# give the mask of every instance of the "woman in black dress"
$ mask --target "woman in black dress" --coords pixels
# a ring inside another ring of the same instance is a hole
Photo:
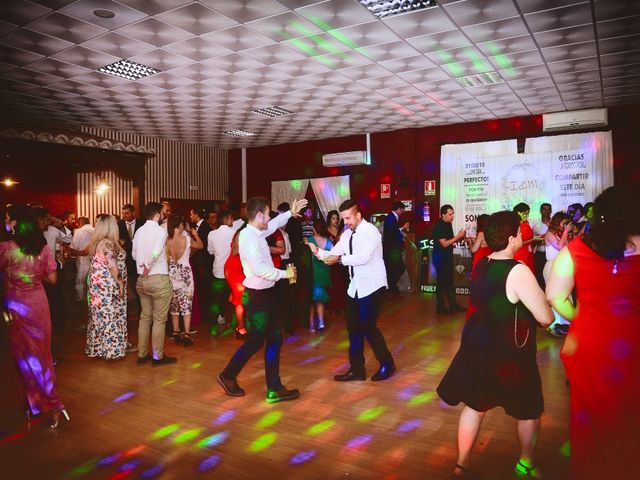
[[[540,417],[543,411],[542,387],[536,360],[536,324],[547,327],[552,321],[553,315],[531,270],[513,258],[515,252],[522,247],[518,214],[504,210],[490,216],[485,231],[485,239],[494,252],[477,264],[471,278],[471,304],[475,307],[463,330],[460,348],[436,391],[447,404],[454,405],[463,402],[465,406],[460,416],[458,432],[458,459],[452,478],[472,478],[470,471],[470,454],[485,413],[494,407],[502,406],[507,414],[517,419],[517,430],[521,453],[516,468],[516,474],[523,478],[542,478],[542,472],[535,467],[534,450],[540,426]]]

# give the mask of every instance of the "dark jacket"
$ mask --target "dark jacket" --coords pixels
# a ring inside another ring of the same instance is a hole
[[[122,219],[118,221],[119,238],[122,243],[126,253],[126,261],[128,274],[131,275],[136,273],[136,266],[135,261],[132,257],[132,240],[129,236],[125,220]],[[147,221],[141,219],[135,219],[134,236],[136,231]]]

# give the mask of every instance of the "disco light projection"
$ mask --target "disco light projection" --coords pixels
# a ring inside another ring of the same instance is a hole
[[[263,429],[269,427],[273,425],[279,421],[283,415],[283,411],[275,411],[267,414],[260,419],[256,424],[256,428]]]
[[[195,428],[186,431],[177,436],[173,441],[174,444],[179,444],[187,442],[194,439],[200,435],[203,429],[201,428]]]
[[[136,467],[142,463],[142,460],[138,459],[136,459],[123,464],[117,469],[118,472],[122,472],[131,471],[136,468]]]
[[[285,340],[285,343],[290,344],[297,342],[301,337],[297,334],[293,334]]]
[[[126,457],[137,455],[139,453],[140,453],[146,449],[146,445],[139,445],[139,446],[131,448],[123,453],[123,456]]]
[[[424,423],[424,419],[413,419],[408,421],[407,421],[398,426],[396,430],[397,433],[405,434],[419,427]]]
[[[374,436],[367,434],[355,437],[348,442],[346,446],[347,449],[360,450],[366,447],[366,446],[371,440]]]
[[[314,356],[304,360],[304,361],[299,364],[301,365],[306,365],[320,361],[326,358],[325,357],[324,355],[317,355],[319,356]]]
[[[562,457],[569,458],[570,456],[570,443],[571,442],[567,441],[561,446],[560,453],[564,456]]]
[[[224,431],[219,433],[218,433],[205,438],[199,441],[196,446],[201,449],[211,447],[217,446],[223,443],[229,436],[229,431]]]
[[[272,445],[276,440],[278,435],[274,432],[270,432],[261,436],[254,440],[248,448],[248,451],[252,453],[258,453],[264,450]]]
[[[379,407],[374,407],[367,410],[361,413],[356,419],[360,422],[368,422],[380,416],[387,408],[383,406],[377,406]]]
[[[217,417],[213,424],[216,425],[221,425],[226,423],[230,421],[234,418],[235,418],[237,414],[236,414],[235,410],[229,410],[225,412],[224,412]]]
[[[212,455],[201,462],[197,469],[201,472],[204,472],[209,470],[217,466],[220,461],[221,457],[220,455]]]
[[[339,350],[344,350],[348,349],[350,343],[348,339],[346,340],[345,340],[336,344],[336,349]]]
[[[292,465],[299,465],[308,461],[316,455],[316,451],[314,450],[306,450],[308,451],[301,452],[297,454],[291,459],[289,463]]]
[[[420,385],[416,383],[411,385],[410,385],[401,389],[398,393],[397,398],[401,400],[409,400],[415,396],[420,387]]]
[[[106,466],[111,464],[115,462],[122,457],[122,452],[121,454],[120,452],[113,455],[108,456],[98,461],[97,464],[99,466]]]
[[[167,425],[167,426],[161,428],[152,434],[152,438],[157,439],[164,438],[170,435],[176,431],[180,428],[180,424],[176,423],[176,424]]]
[[[132,470],[126,470],[128,471],[121,472],[114,475],[109,479],[111,480],[120,480],[125,478],[131,475],[132,474]]]
[[[111,402],[113,403],[120,403],[133,397],[136,395],[134,392],[128,392],[118,397]]]
[[[202,363],[198,362],[194,362],[190,367],[192,369],[197,369],[202,367]]]
[[[441,342],[438,340],[432,340],[427,343],[420,348],[420,353],[427,355],[429,355],[435,353],[439,351],[441,347]]]
[[[304,435],[313,436],[318,435],[330,429],[335,426],[336,422],[335,420],[325,420],[314,425],[308,428]]]
[[[449,364],[449,359],[441,358],[436,360],[427,366],[426,373],[430,375],[438,375],[444,373]]]
[[[171,379],[165,382],[160,386],[164,387],[170,385],[176,382],[178,380],[176,379]]]
[[[64,474],[62,478],[66,479],[70,479],[82,476],[91,471],[95,469],[96,465],[96,460],[92,460],[79,466]]]
[[[408,407],[415,407],[427,403],[437,397],[435,392],[426,392],[419,395],[414,396],[408,403]]]
[[[140,477],[143,479],[149,479],[160,474],[164,469],[164,465],[157,465],[152,467],[151,467],[141,473]]]

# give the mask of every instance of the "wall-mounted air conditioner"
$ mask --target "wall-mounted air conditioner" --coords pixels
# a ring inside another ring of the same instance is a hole
[[[370,165],[370,160],[366,151],[353,151],[349,152],[343,152],[323,155],[322,160],[323,166],[328,167],[363,165]]]
[[[608,125],[607,108],[600,109],[590,109],[543,114],[543,131],[546,132],[599,127]]]

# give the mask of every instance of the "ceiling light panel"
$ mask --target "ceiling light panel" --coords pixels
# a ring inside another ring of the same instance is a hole
[[[226,132],[225,131],[224,135],[234,137],[246,137],[255,136],[256,134],[254,133],[242,130],[231,130]]]
[[[383,18],[424,9],[438,5],[435,0],[360,0],[358,1],[374,14],[377,18]]]
[[[131,80],[135,80],[159,73],[161,72],[154,68],[143,65],[138,63],[123,59],[117,62],[105,66],[98,69],[100,72]]]
[[[253,110],[252,113],[253,113],[271,118],[282,116],[291,115],[293,112],[290,111],[277,106],[269,107]]]
[[[498,73],[494,71],[495,72],[489,72],[471,75],[468,75],[457,78],[456,79],[460,84],[466,88],[471,88],[480,86],[495,85],[493,84],[503,83],[503,80]]]

